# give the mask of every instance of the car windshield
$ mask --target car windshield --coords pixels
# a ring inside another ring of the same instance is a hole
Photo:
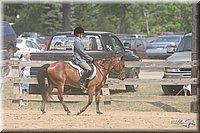
[[[23,40],[18,38],[17,39],[17,43],[22,43]]]
[[[123,46],[121,42],[116,36],[110,35],[104,34],[106,35],[102,35],[102,37],[106,46],[107,50],[109,51],[120,52],[124,50]]]
[[[164,37],[161,36],[157,38],[154,42],[179,42],[181,38],[179,37],[169,37],[171,36],[166,37],[168,36]]]
[[[30,48],[41,49],[37,44],[30,40],[26,40],[26,46]]]
[[[70,36],[66,35],[57,35],[53,37],[50,44],[49,49],[50,50],[72,50],[72,48],[74,41],[75,36],[69,35]],[[99,50],[103,50],[103,49],[99,36],[93,35],[84,35],[84,36],[81,40],[83,44],[86,51]]]
[[[37,44],[43,44],[43,43],[40,39],[36,39]]]
[[[177,52],[190,51],[192,51],[192,36],[185,36],[181,41],[176,51]]]

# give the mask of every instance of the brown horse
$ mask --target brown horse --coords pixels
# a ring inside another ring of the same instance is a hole
[[[64,103],[63,99],[64,87],[65,84],[71,86],[78,88],[78,82],[80,78],[80,76],[78,70],[73,67],[67,62],[61,61],[57,61],[57,62],[50,64],[46,64],[42,66],[38,72],[37,77],[39,87],[41,90],[42,100],[41,109],[42,113],[45,113],[45,104],[53,89],[53,88],[57,88],[58,92],[58,98],[67,114],[70,113],[70,112],[68,108]],[[82,108],[77,114],[78,115],[85,111],[87,108],[92,102],[93,98],[93,94],[95,93],[96,108],[96,113],[98,114],[102,114],[102,113],[99,109],[99,101],[101,89],[104,85],[106,81],[107,76],[112,69],[114,69],[119,75],[119,79],[122,79],[121,80],[125,79],[125,65],[124,61],[123,56],[119,56],[115,57],[104,59],[94,61],[94,65],[96,66],[96,74],[94,78],[89,81],[88,86],[88,101],[87,105]],[[46,86],[45,81],[46,76],[48,82],[48,86]]]

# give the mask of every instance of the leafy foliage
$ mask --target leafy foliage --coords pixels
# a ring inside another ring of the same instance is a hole
[[[67,16],[70,20],[70,26],[72,31],[76,26],[82,26],[87,30],[91,30],[108,31],[116,33],[139,34],[147,34],[151,35],[163,31],[168,31],[182,33],[186,33],[191,32],[192,28],[192,3],[183,3],[117,3],[113,4],[109,3],[83,3],[79,4],[75,3],[68,3],[70,9],[64,11],[68,11]],[[65,17],[63,15],[63,8],[67,6],[62,6],[63,3],[55,3],[51,4],[43,3],[29,3],[24,4],[4,3],[3,9],[4,13],[3,15],[3,19],[10,22],[15,23],[14,27],[18,35],[19,34],[25,31],[39,32],[45,35],[50,35],[56,32],[64,31],[63,18],[67,18]],[[19,14],[20,18],[15,17]]]
[[[62,16],[60,12],[60,7],[57,6],[59,5],[45,4],[20,4],[22,5],[16,4],[5,4],[4,7],[4,20],[15,23],[14,28],[17,33],[17,34],[21,34],[23,32],[39,32],[48,35],[48,34],[51,35],[51,34],[61,30],[62,22]],[[18,15],[21,17],[17,19],[16,16]]]

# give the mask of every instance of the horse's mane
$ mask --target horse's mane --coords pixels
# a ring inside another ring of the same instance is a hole
[[[101,68],[105,68],[105,64],[110,63],[112,63],[113,59],[117,57],[121,57],[119,56],[113,56],[115,57],[111,57],[100,59],[95,60],[94,64],[99,67]]]
[[[96,59],[95,62],[99,62],[103,63],[110,62],[108,63],[112,62],[113,59],[117,57],[121,57],[123,55],[119,56],[121,55],[116,55],[116,56],[104,58],[102,59],[103,58],[99,59]]]

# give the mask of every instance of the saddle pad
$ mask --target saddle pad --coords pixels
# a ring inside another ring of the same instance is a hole
[[[69,61],[69,64],[73,67],[79,71],[80,76],[83,74],[80,72],[84,71],[81,67],[75,64],[71,61]],[[93,79],[95,77],[96,73],[96,67],[93,63],[92,65],[94,69],[94,70],[92,74],[89,78],[89,80]]]

